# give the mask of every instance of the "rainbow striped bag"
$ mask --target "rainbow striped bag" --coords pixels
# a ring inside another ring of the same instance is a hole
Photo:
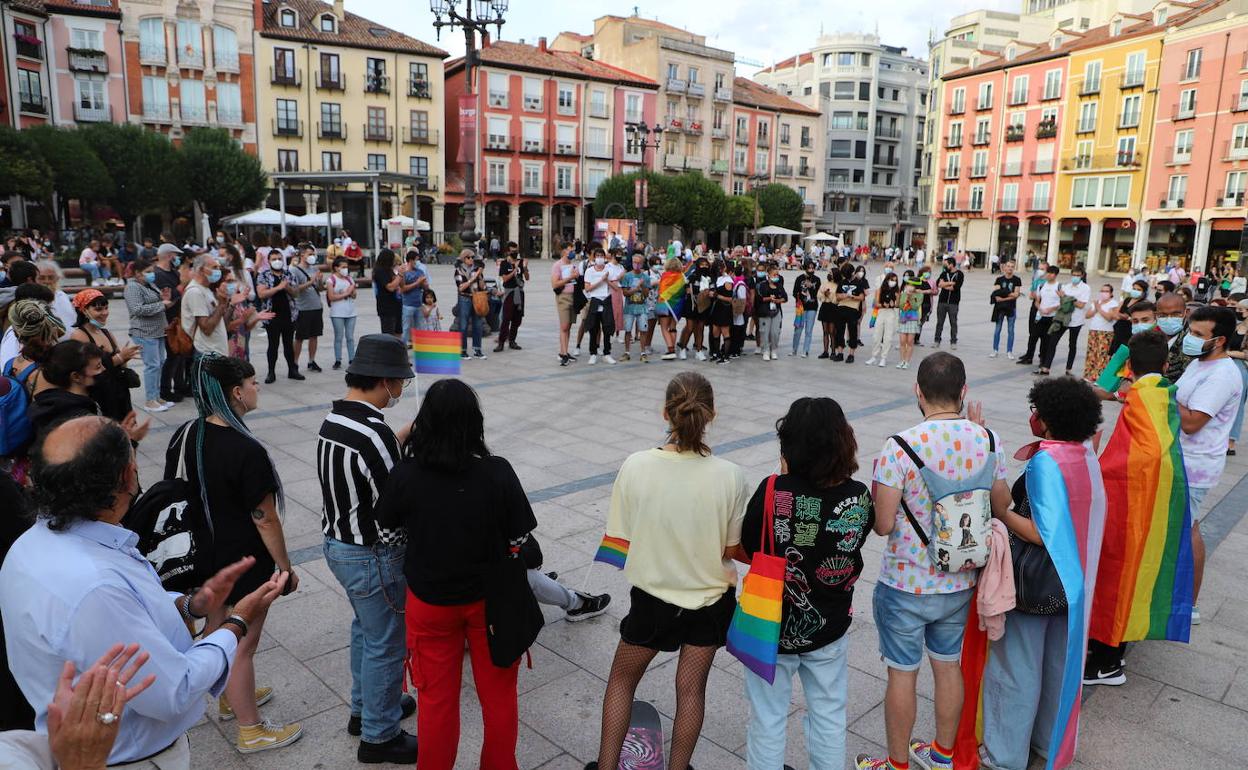
[[[774,683],[778,653],[786,562],[784,558],[775,555],[774,530],[774,489],[777,476],[773,473],[767,481],[759,549],[753,556],[749,570],[743,580],[741,592],[728,632],[726,645],[728,652],[740,660],[745,667],[769,683]]]

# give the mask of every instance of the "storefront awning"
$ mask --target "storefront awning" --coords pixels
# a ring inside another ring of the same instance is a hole
[[[1150,220],[1150,227],[1161,227],[1178,226],[1189,227],[1195,225],[1195,221],[1190,218],[1172,218],[1174,219],[1159,218]],[[1238,225],[1233,229],[1240,229]]]
[[[1241,231],[1244,226],[1245,220],[1242,216],[1237,218],[1216,218],[1212,220],[1212,229],[1215,231]]]
[[[1001,225],[1016,225],[1020,222],[1016,215],[1002,215],[998,218]]]
[[[1086,227],[1090,226],[1090,220],[1086,218],[1063,218],[1060,223],[1064,227]]]
[[[1122,218],[1124,219],[1106,219],[1104,222],[1105,229],[1132,229],[1135,225],[1134,220]]]
[[[1030,224],[1045,226],[1050,225],[1050,219],[1048,216],[1040,215],[1032,215],[1028,217]]]

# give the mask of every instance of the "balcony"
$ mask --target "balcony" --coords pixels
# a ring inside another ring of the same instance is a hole
[[[1080,87],[1079,92],[1079,96],[1087,96],[1099,94],[1101,89],[1101,83],[1099,78],[1092,80],[1083,82]]]
[[[699,156],[685,156],[685,162],[684,167],[687,169],[696,169],[700,170],[705,168],[705,159]]]
[[[390,94],[390,80],[387,75],[374,73],[372,74],[366,73],[364,76],[364,89],[366,93],[385,94]]]
[[[520,189],[520,194],[525,196],[544,197],[546,194],[545,185],[539,180],[531,180],[527,178],[521,182]]]
[[[979,179],[986,178],[988,174],[988,168],[986,165],[977,167],[975,166],[970,167],[969,172],[969,179]]]
[[[900,159],[896,156],[887,156],[874,158],[872,159],[873,167],[885,169],[894,169],[899,167]]]
[[[1012,92],[1009,98],[1008,103],[1009,106],[1017,106],[1024,105],[1029,101],[1029,97],[1027,91],[1016,91],[1018,90]]]
[[[720,102],[732,102],[732,88],[720,87],[715,89],[714,88],[713,100]]]
[[[810,137],[805,137],[800,140],[799,145],[801,149],[810,150],[808,149],[813,149],[813,141]]]
[[[605,119],[609,118],[609,112],[608,105],[604,102],[599,102],[591,101],[587,111],[589,117],[596,118]]]
[[[676,78],[668,78],[666,81],[666,90],[670,92],[683,93],[687,90],[687,81]]]
[[[100,50],[71,48],[67,48],[69,69],[73,71],[95,73],[107,73],[108,69],[106,52]]]
[[[572,157],[579,155],[578,145],[574,140],[562,140],[556,139],[554,152],[555,156]]]
[[[1094,120],[1089,122],[1081,122],[1077,124],[1075,131],[1076,134],[1087,134],[1096,132],[1096,124]]]
[[[14,50],[17,56],[30,59],[39,60],[43,60],[43,45],[42,41],[35,37],[18,33],[14,33]]]
[[[439,179],[437,176],[419,175],[415,186],[418,191],[437,191],[439,188]]]
[[[494,194],[514,195],[518,194],[519,188],[518,184],[513,180],[487,179],[483,187],[485,193]],[[541,192],[537,192],[536,195],[541,195]]]
[[[998,211],[1007,212],[1017,212],[1019,209],[1019,202],[1017,198],[1002,198],[998,205]]]
[[[238,127],[242,127],[244,123],[243,116],[241,110],[236,110],[222,109],[219,105],[216,111],[216,119],[218,124],[229,126]]]
[[[1180,70],[1179,74],[1180,82],[1194,81],[1200,79],[1200,64],[1198,63],[1193,66],[1189,66],[1186,62]]]
[[[1022,176],[1022,163],[1021,162],[1009,163],[1003,163],[1000,170],[1000,175],[1005,177]]]
[[[1126,130],[1138,128],[1141,120],[1141,112],[1128,112],[1123,113],[1118,116],[1117,128],[1121,130]]]
[[[586,142],[584,145],[584,153],[586,157],[601,159],[610,159],[613,157],[611,144],[607,142]]]
[[[743,131],[738,131],[734,138],[735,145],[745,146],[749,146],[749,134]]]
[[[1248,111],[1248,94],[1244,94],[1232,94],[1229,108],[1232,113],[1238,113]]]
[[[728,137],[728,132],[726,128],[720,127],[712,127],[711,131],[710,131],[712,139],[717,140],[726,140]]]
[[[508,93],[504,91],[499,91],[489,90],[487,97],[487,103],[490,108],[507,109],[509,105],[509,100]]]
[[[1219,193],[1216,207],[1223,208],[1240,208],[1244,206],[1245,191],[1241,190],[1226,190]]]
[[[760,135],[756,137],[756,146],[759,148],[771,148],[771,139],[770,135]]]
[[[21,92],[19,95],[19,108],[21,112],[30,114],[47,115],[47,105],[45,97],[41,94],[33,94],[26,92]]]
[[[716,159],[711,161],[709,170],[711,175],[720,176],[724,175],[728,170],[729,164],[727,160],[720,159]]]
[[[794,173],[793,167],[788,165],[777,165],[775,168],[775,176],[780,177],[792,177]]]
[[[222,72],[239,73],[239,58],[237,52],[214,52],[213,64],[215,71]]]
[[[187,124],[203,124],[207,122],[207,111],[205,106],[200,104],[192,104],[185,102],[181,102],[180,107],[180,118],[182,123]]]
[[[703,134],[703,126],[700,121],[690,120],[686,124],[685,133],[690,135],[699,136]]]
[[[284,68],[277,68],[270,66],[270,82],[274,85],[290,86],[297,87],[301,86],[301,70],[297,68],[292,69]]]
[[[1182,165],[1191,163],[1192,159],[1191,151],[1191,147],[1176,148],[1175,145],[1167,148],[1165,156],[1171,159],[1165,165]]]
[[[204,65],[204,57],[202,49],[196,50],[192,50],[185,46],[182,46],[177,49],[177,65],[181,68],[191,68],[202,69]]]
[[[993,106],[993,99],[991,96],[982,99],[978,97],[975,102],[975,110],[979,112],[991,110]]]
[[[941,213],[957,213],[970,212],[978,210],[972,207],[972,203],[966,199],[946,199],[941,200],[940,207]],[[982,203],[980,207],[982,210]]]
[[[1062,171],[1079,171],[1090,170],[1093,166],[1092,155],[1075,155],[1063,160],[1061,166]]]
[[[1050,201],[1048,197],[1034,197],[1028,199],[1026,205],[1026,211],[1031,212],[1039,212],[1048,211],[1050,207]]]
[[[572,198],[577,197],[576,187],[575,184],[570,184],[560,185],[556,183],[554,191],[554,197],[561,198]]]
[[[900,141],[902,131],[897,127],[877,126],[875,130],[875,138],[890,141]]]
[[[686,167],[685,162],[685,156],[677,154],[668,154],[663,157],[663,168],[671,170],[682,170]]]
[[[1143,153],[1122,151],[1116,153],[1112,156],[1115,167],[1122,168],[1133,168],[1141,166],[1143,162]]]
[[[1172,110],[1172,121],[1176,122],[1180,121],[1191,120],[1196,117],[1196,111],[1194,106],[1186,107],[1179,105]]]
[[[546,154],[545,141],[540,137],[518,137],[514,139],[518,144],[520,153],[531,154]]]
[[[402,129],[402,140],[404,144],[431,146],[437,146],[439,142],[439,130],[421,126],[404,126]]]
[[[705,85],[700,83],[691,82],[688,83],[686,93],[688,98],[703,98],[705,94]]]
[[[1005,140],[1007,143],[1024,141],[1025,137],[1025,126],[1021,125],[1012,125],[1007,127],[1005,135]]]
[[[142,118],[144,122],[155,123],[166,123],[170,122],[170,108],[168,104],[160,105],[153,105],[145,104],[142,108]]]
[[[664,124],[667,132],[682,132],[684,129],[684,123],[683,119],[673,115],[669,115],[665,117]]]
[[[991,143],[991,132],[979,132],[973,137],[972,144],[974,146],[985,146]]]
[[[393,142],[393,126],[387,125],[381,125],[374,123],[365,123],[363,127],[363,134],[365,141],[390,143]]]
[[[557,104],[557,112],[559,115],[572,116],[576,114],[576,110],[575,103],[570,101],[565,103],[560,99]]]
[[[272,122],[272,135],[276,137],[303,137],[303,120],[280,120],[275,118]]]
[[[432,94],[431,85],[428,80],[409,77],[407,85],[407,94],[409,98],[426,99],[432,99]]]
[[[796,172],[797,178],[814,179],[814,168],[807,166],[799,166]]]
[[[276,169],[279,172],[296,172],[300,171],[297,152],[291,152],[287,154],[279,153]]]
[[[316,76],[316,87],[321,90],[340,91],[345,91],[346,87],[344,74],[340,71],[334,72],[317,71]]]
[[[74,102],[74,117],[77,122],[112,122],[112,111],[110,105],[84,105],[80,102]]]
[[[1040,101],[1045,102],[1058,100],[1062,98],[1062,92],[1060,87],[1052,89],[1047,89],[1043,92],[1040,98]]]
[[[512,147],[512,138],[506,135],[490,134],[486,135],[485,150],[504,151],[509,151]]]
[[[964,103],[954,102],[949,106],[947,114],[951,116],[962,115],[965,113],[965,107]]]
[[[323,123],[318,121],[316,125],[318,138],[325,140],[346,140],[347,136],[347,132],[344,124],[340,121]]]
[[[1119,90],[1126,90],[1143,87],[1145,83],[1145,71],[1129,71],[1122,73],[1119,77]]]
[[[1052,174],[1055,169],[1055,162],[1051,159],[1045,160],[1036,160],[1031,163],[1031,173],[1035,175],[1043,175]]]
[[[748,168],[746,162],[741,161],[739,162],[734,162],[733,167],[733,173],[739,175],[744,175],[748,173]]]
[[[167,65],[167,53],[166,48],[162,45],[156,45],[140,43],[139,52],[139,56],[140,64],[147,64],[161,66]]]
[[[943,180],[948,181],[953,181],[959,179],[961,172],[961,168],[946,168],[943,173]]]
[[[1185,208],[1185,198],[1175,198],[1165,197],[1160,200],[1159,208],[1163,210],[1172,209],[1181,209]]]
[[[527,112],[543,112],[543,100],[541,95],[524,94],[522,100],[522,109]]]
[[[1047,139],[1056,137],[1057,133],[1057,127],[1055,121],[1042,121],[1037,124],[1035,135],[1037,139]]]
[[[963,136],[960,134],[955,134],[944,137],[944,147],[948,149],[961,148],[963,145]]]

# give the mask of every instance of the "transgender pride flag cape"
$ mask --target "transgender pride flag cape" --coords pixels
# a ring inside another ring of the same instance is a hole
[[[1054,563],[1068,600],[1068,631],[1061,690],[1045,770],[1059,770],[1073,763],[1078,733],[1083,670],[1099,557],[1105,528],[1106,502],[1101,470],[1095,454],[1082,443],[1043,441],[1026,468],[1026,486],[1033,517],[1043,542]],[[978,748],[982,733],[982,679],[990,651],[986,632],[979,630],[975,599],[971,599],[961,664],[965,688],[965,699],[955,747],[954,765],[957,770],[973,770],[979,767]]]

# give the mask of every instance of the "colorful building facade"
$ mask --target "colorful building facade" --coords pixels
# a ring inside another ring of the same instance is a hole
[[[102,0],[88,4],[67,0],[45,0],[45,7],[50,14],[49,25],[51,39],[47,59],[56,125],[69,126],[100,122],[117,122],[123,117],[125,102],[125,70],[120,31],[121,13],[115,0]]]
[[[3,38],[5,97],[4,111],[7,124],[21,129],[54,121],[55,101],[50,97],[52,84],[47,60],[51,41],[48,13],[41,0],[16,0],[11,2],[0,4],[0,28]]]

